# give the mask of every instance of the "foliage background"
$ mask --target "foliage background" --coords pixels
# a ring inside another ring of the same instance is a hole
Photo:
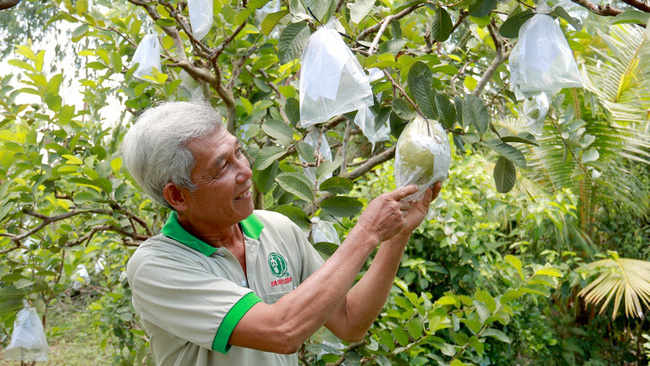
[[[613,301],[600,308],[587,302],[582,290],[603,273],[618,279],[626,274],[623,258],[649,261],[649,169],[650,48],[646,28],[648,9],[633,1],[597,6],[585,1],[559,3],[554,12],[578,60],[586,87],[563,91],[554,100],[541,135],[528,134],[522,105],[510,90],[508,55],[516,42],[518,26],[532,14],[533,2],[487,1],[440,2],[356,1],[286,1],[277,12],[258,16],[267,1],[215,1],[214,26],[203,40],[194,39],[185,1],[25,1],[2,13],[3,51],[0,150],[0,340],[8,346],[16,313],[27,301],[43,315],[49,340],[64,339],[74,319],[85,325],[110,364],[151,364],[146,337],[133,314],[123,266],[139,242],[160,231],[168,212],[141,194],[120,163],[119,142],[136,115],[157,101],[205,97],[223,113],[228,129],[241,138],[254,168],[256,206],[285,213],[308,232],[314,215],[333,224],[342,238],[365,203],[394,186],[392,166],[395,140],[404,124],[418,112],[441,122],[449,133],[454,151],[450,175],[427,220],[412,238],[387,305],[364,341],[357,344],[343,344],[325,331],[314,336],[299,353],[304,364],[441,364],[602,365],[647,363],[648,305],[649,284],[638,279],[627,291],[640,297],[637,310],[623,313]],[[392,138],[373,147],[353,123],[354,111],[307,130],[299,126],[298,80],[300,51],[319,22],[335,17],[363,68],[379,67],[386,77],[374,83],[376,124],[390,126]],[[131,57],[144,34],[157,33],[162,46],[162,70],[147,81],[135,78]],[[333,161],[323,160],[304,139],[309,133],[325,137],[332,150]],[[314,243],[326,255],[337,248],[334,243]],[[607,258],[615,267],[587,264]],[[628,298],[610,288],[603,290],[614,298]],[[311,169],[316,180],[307,179],[303,169]],[[647,270],[643,261],[633,271]],[[88,269],[89,278],[80,275],[82,267]]]

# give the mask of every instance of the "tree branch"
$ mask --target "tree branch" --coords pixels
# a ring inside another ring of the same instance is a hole
[[[649,5],[644,2],[642,2],[634,0],[621,0],[625,3],[632,6],[637,9],[644,12],[649,13],[650,13],[650,5]]]
[[[8,9],[17,5],[21,0],[0,0],[0,10],[3,10]]]
[[[387,24],[394,20],[398,20],[414,11],[419,8],[425,4],[415,4],[404,9],[398,13],[394,15],[390,15],[386,17],[384,21],[367,28],[362,31],[357,38],[357,40],[361,40],[370,34],[379,30],[384,22],[386,23]]]
[[[617,9],[610,6],[609,4],[605,5],[596,5],[592,3],[588,0],[570,0],[573,2],[581,6],[598,15],[605,16],[615,16],[623,12],[623,10]]]
[[[496,25],[493,19],[488,25],[488,29],[494,43],[495,47],[495,56],[490,65],[485,71],[483,75],[477,84],[472,94],[479,97],[481,93],[497,69],[509,56],[511,50],[504,52],[503,51],[505,43],[501,37],[495,29]]]

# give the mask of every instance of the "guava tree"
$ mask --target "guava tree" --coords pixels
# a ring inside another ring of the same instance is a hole
[[[309,233],[313,216],[337,225],[341,233],[363,206],[363,199],[353,194],[364,176],[395,157],[395,138],[416,114],[442,123],[457,154],[478,153],[488,155],[498,193],[512,191],[518,178],[559,189],[577,182],[586,199],[606,195],[607,157],[621,157],[611,141],[623,141],[627,156],[647,157],[647,140],[633,138],[646,121],[647,94],[625,115],[608,95],[597,94],[595,88],[565,90],[554,99],[541,137],[537,138],[516,123],[523,121],[521,104],[511,90],[508,62],[522,24],[534,15],[535,2],[469,1],[465,2],[321,1],[212,1],[212,23],[204,37],[198,37],[189,18],[188,1],[117,1],[57,0],[41,5],[56,13],[48,22],[72,26],[69,38],[57,42],[74,42],[83,68],[72,81],[65,67],[50,73],[45,64],[45,52],[26,43],[16,45],[16,57],[8,62],[20,72],[2,76],[1,168],[0,195],[0,251],[6,264],[0,271],[0,314],[6,333],[25,298],[43,314],[61,292],[70,291],[70,279],[85,283],[84,268],[100,277],[95,286],[109,296],[93,305],[105,315],[101,325],[112,332],[133,360],[144,357],[143,334],[129,310],[128,286],[121,274],[131,249],[159,230],[168,212],[142,195],[122,167],[118,145],[133,116],[159,100],[206,98],[222,112],[228,129],[242,140],[252,165],[256,207],[283,212]],[[507,324],[512,314],[507,305],[527,293],[546,296],[559,272],[546,266],[524,269],[520,260],[511,255],[502,262],[514,279],[503,293],[476,292],[460,298],[452,293],[440,301],[404,289],[396,303],[419,310],[387,320],[382,331],[399,333],[398,343],[382,340],[379,330],[368,344],[388,362],[396,360],[425,343],[440,351],[440,362],[452,363],[481,359],[486,339],[509,340],[495,324]],[[363,131],[355,124],[356,110],[304,129],[300,123],[300,57],[311,35],[323,24],[333,21],[364,70],[378,69],[381,78],[372,82],[374,130]],[[552,10],[580,61],[597,71],[600,45],[597,26],[585,30],[578,19],[565,11],[567,3]],[[629,0],[625,10],[578,1],[574,2],[596,15],[615,17],[617,23],[646,24],[648,15],[643,3]],[[147,34],[153,34],[160,50],[161,68],[138,78],[132,55]],[[616,97],[633,95],[648,84],[626,82]],[[83,103],[63,98],[61,90],[75,88]],[[384,128],[391,132],[372,144],[367,136]],[[336,249],[335,243],[315,243],[324,254]],[[435,334],[443,330],[450,333],[444,339]],[[109,108],[115,112],[109,121],[105,116]],[[638,42],[638,50],[647,50],[646,43]],[[464,333],[457,324],[462,320],[467,327]],[[612,119],[625,128],[612,128]],[[631,197],[634,192],[623,192],[622,197]]]

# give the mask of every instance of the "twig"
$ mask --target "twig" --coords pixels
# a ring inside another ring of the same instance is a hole
[[[389,16],[384,19],[381,23],[379,30],[375,36],[368,51],[367,51],[369,55],[375,54],[374,53],[380,40],[388,25],[391,21],[391,16]]]
[[[408,95],[402,87],[395,81],[387,70],[383,70],[384,73],[387,78],[391,83],[393,87],[400,91],[400,92],[411,105],[413,106],[417,113],[426,119],[426,117],[416,104]]]

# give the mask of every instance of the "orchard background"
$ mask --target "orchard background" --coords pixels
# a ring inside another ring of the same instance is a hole
[[[442,123],[453,147],[450,175],[426,222],[413,235],[384,311],[361,343],[345,344],[326,331],[318,332],[299,352],[305,365],[539,365],[642,365],[648,363],[650,345],[650,40],[646,29],[650,6],[637,0],[596,4],[585,0],[548,2],[575,56],[585,87],[564,89],[553,99],[541,133],[533,135],[528,129],[523,104],[512,92],[509,59],[521,26],[539,5],[531,1],[464,0],[456,1],[327,0],[243,1],[214,0],[213,24],[205,38],[194,37],[185,1],[0,0],[2,55],[0,86],[0,340],[5,348],[9,343],[16,314],[27,302],[41,314],[51,347],[50,364],[151,364],[146,336],[134,316],[124,272],[126,262],[139,243],[160,231],[169,211],[144,196],[122,166],[119,148],[123,134],[143,110],[161,100],[207,99],[223,114],[228,130],[240,138],[253,168],[255,207],[284,213],[311,235],[312,218],[331,223],[342,238],[370,199],[395,187],[393,165],[396,139],[407,122],[419,113]],[[344,40],[364,69],[378,68],[383,77],[373,82],[375,129],[388,128],[391,136],[372,145],[354,122],[355,111],[306,129],[301,128],[299,95],[300,57],[311,33],[331,19],[337,19]],[[135,78],[132,56],[146,34],[154,34],[160,43],[161,69],[148,78]],[[313,243],[326,256],[336,250],[336,242]]]

